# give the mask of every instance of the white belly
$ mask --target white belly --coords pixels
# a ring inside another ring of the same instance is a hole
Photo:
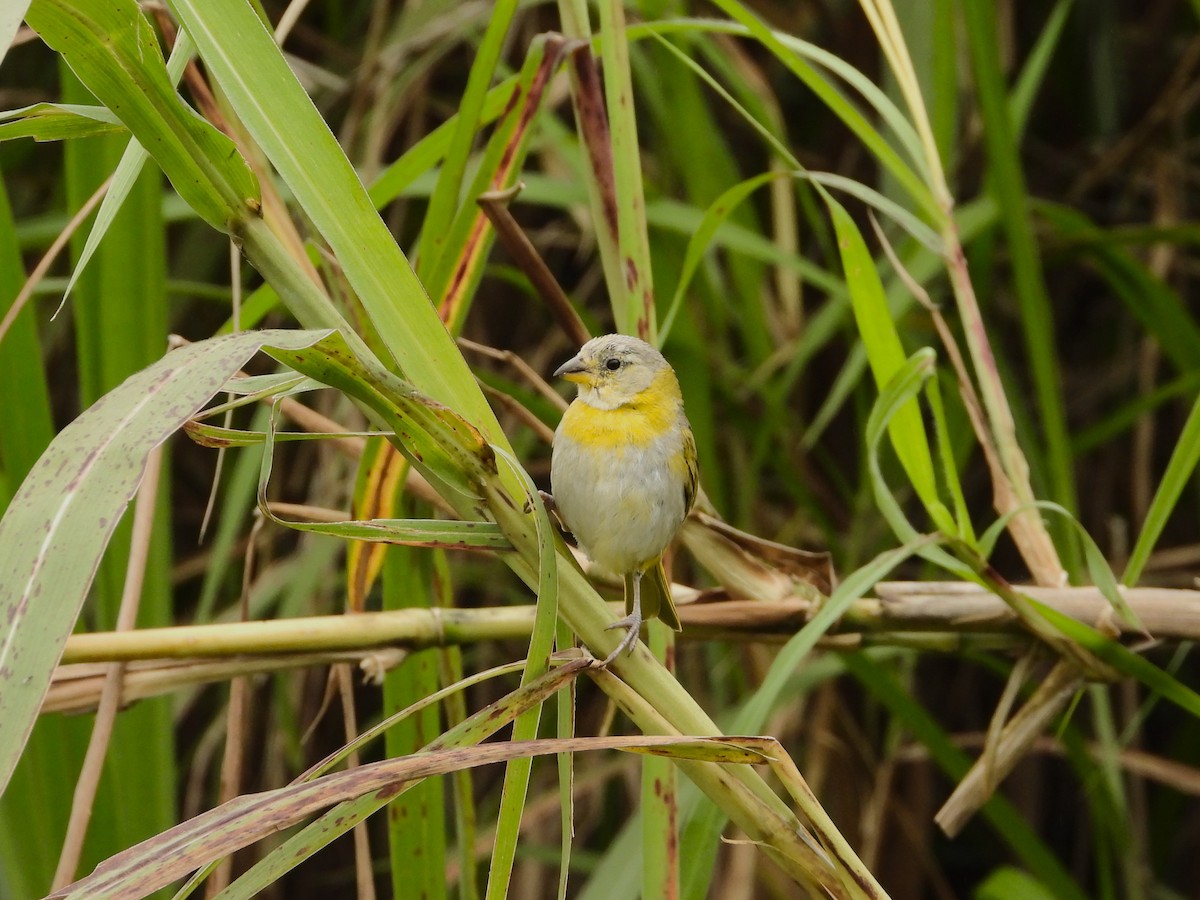
[[[681,451],[679,437],[665,437],[645,447],[611,447],[582,456],[578,443],[560,433],[555,436],[551,475],[552,490],[560,516],[590,560],[619,575],[643,568],[662,554],[686,516],[684,486],[667,462]]]

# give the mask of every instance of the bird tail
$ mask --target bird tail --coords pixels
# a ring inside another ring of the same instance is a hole
[[[644,572],[640,586],[642,615],[647,620],[656,617],[676,631],[681,631],[682,627],[673,601],[663,565],[661,559]],[[626,574],[625,581],[626,613],[632,612],[633,574]]]

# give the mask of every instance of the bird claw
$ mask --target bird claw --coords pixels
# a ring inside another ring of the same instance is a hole
[[[625,635],[617,646],[600,664],[600,668],[606,668],[618,658],[624,652],[631,652],[637,641],[643,618],[639,615],[631,614],[606,626],[606,630],[611,630],[623,628],[627,629]]]

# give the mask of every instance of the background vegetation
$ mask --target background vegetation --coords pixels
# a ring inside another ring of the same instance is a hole
[[[0,752],[12,774],[0,803],[0,897],[35,897],[164,832],[103,890],[142,895],[160,884],[135,880],[170,858],[219,864],[200,890],[234,896],[777,896],[1008,897],[1184,897],[1197,881],[1198,715],[1194,592],[1118,594],[1114,583],[1190,590],[1197,568],[1200,328],[1195,319],[1197,4],[956,0],[800,4],[341,2],[167,4],[40,0],[0,20],[15,37],[0,70],[0,295],[0,499],[0,601],[9,622],[0,663]],[[654,628],[649,642],[677,679],[640,652],[607,675],[570,662],[571,631],[599,649],[606,612],[537,508],[561,401],[543,378],[577,346],[581,330],[638,332],[661,343],[682,381],[708,501],[672,559],[674,580],[704,592],[677,642]],[[276,806],[201,824],[170,845],[171,826],[242,795],[281,788],[357,734],[440,689],[483,674],[351,753],[345,772],[381,773],[379,782],[313,781],[315,804],[289,820]],[[763,776],[745,774],[760,745],[659,747],[684,763],[598,750],[525,764],[499,755],[533,737],[712,733],[777,737]],[[1092,590],[1084,624],[1028,600],[1012,583],[1058,587],[1061,575]],[[211,622],[191,643],[131,651],[108,633]],[[509,228],[499,243],[476,198],[521,181]],[[420,750],[442,768],[394,798],[386,785],[428,774],[361,766]],[[583,322],[547,294],[515,233],[526,234]],[[227,388],[242,398],[162,445],[161,469],[151,449]],[[229,624],[321,615],[323,623],[283,635]],[[72,637],[32,734],[24,735],[69,631]],[[913,590],[950,580],[913,620]],[[410,618],[360,620],[359,612],[413,608]],[[794,838],[795,809],[824,849]],[[147,456],[151,475],[117,527]],[[162,361],[171,333],[192,344]],[[800,772],[833,821],[805,800]],[[310,330],[210,338],[263,327]],[[347,347],[318,332],[341,327]]]

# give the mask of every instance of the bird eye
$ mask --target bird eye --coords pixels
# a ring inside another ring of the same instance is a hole
[[[621,360],[617,358],[608,358],[605,363],[606,368],[611,371],[617,371],[621,366]]]

